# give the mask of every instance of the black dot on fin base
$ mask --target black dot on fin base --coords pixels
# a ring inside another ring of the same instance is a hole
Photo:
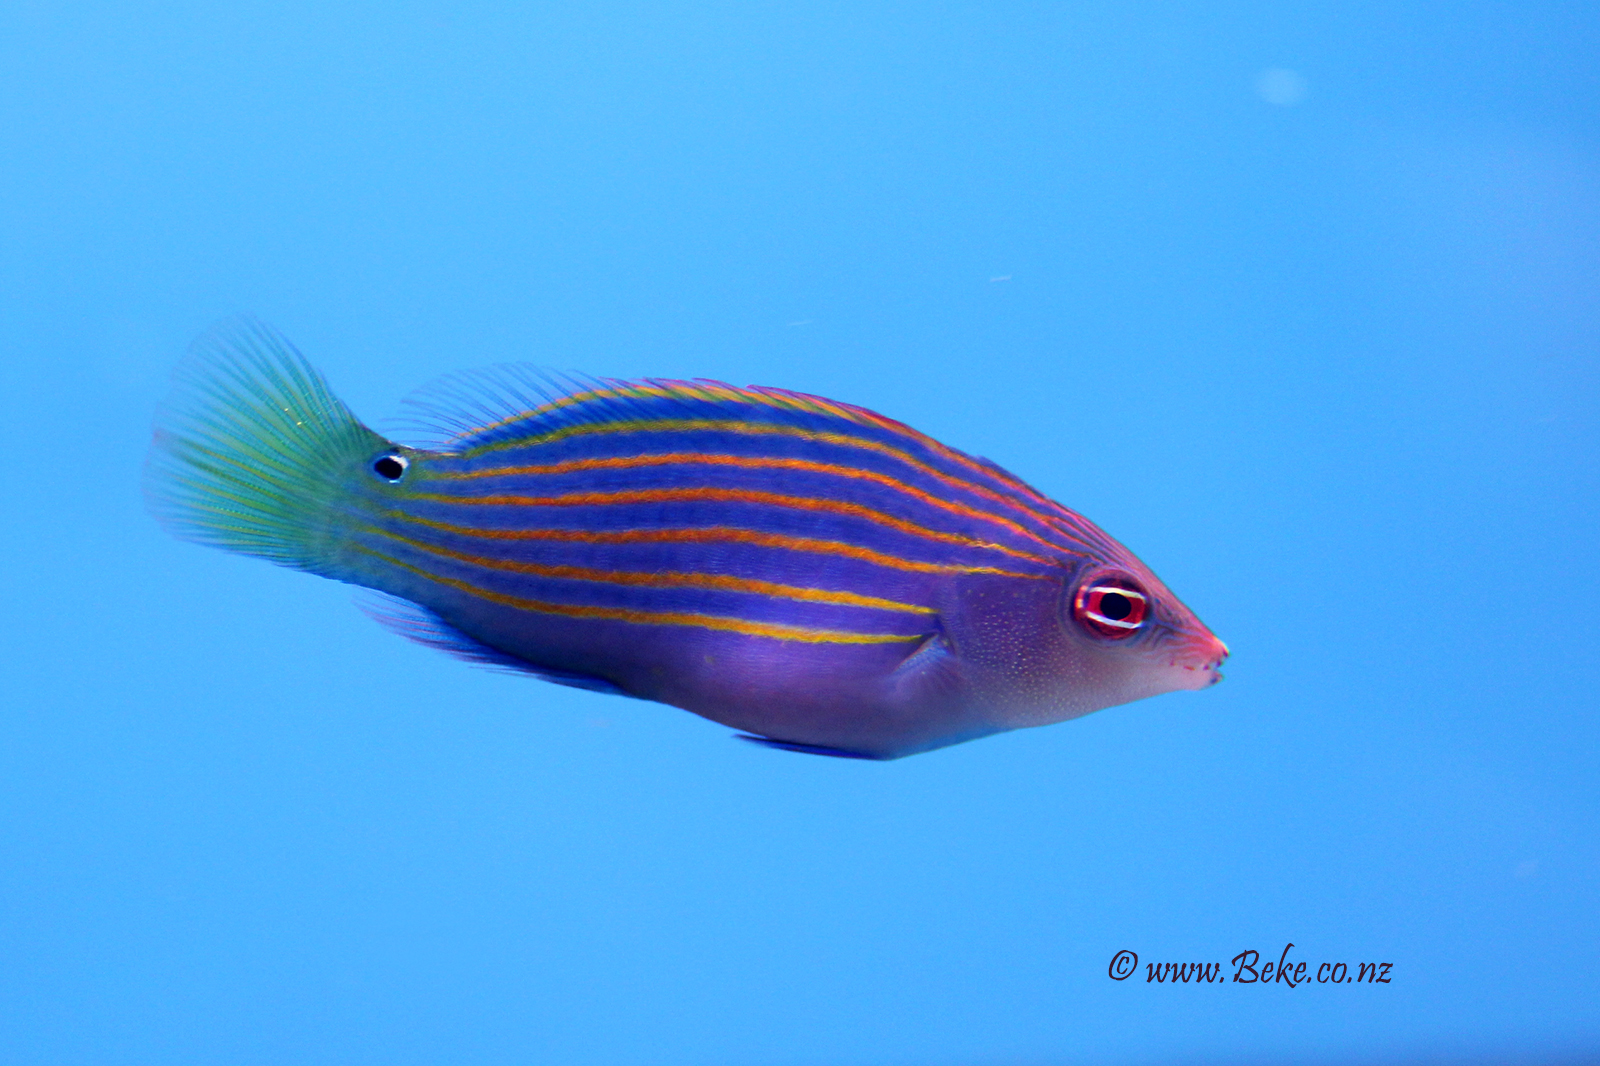
[[[373,469],[375,473],[389,481],[398,481],[404,474],[407,465],[398,456],[387,455],[380,458],[373,463]]]

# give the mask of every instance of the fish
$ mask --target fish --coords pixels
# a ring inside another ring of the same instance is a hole
[[[1132,553],[1094,524],[1002,469],[865,408],[785,389],[696,380],[557,377],[518,365],[462,374],[423,394],[412,408],[428,439],[403,445],[362,424],[286,337],[256,320],[237,320],[201,338],[175,372],[171,394],[158,415],[144,477],[152,513],[176,536],[369,589],[368,612],[393,632],[460,658],[572,687],[680,707],[770,748],[843,758],[888,761],[1023,727],[1046,725],[1170,691],[1202,689],[1217,682],[1229,649]]]

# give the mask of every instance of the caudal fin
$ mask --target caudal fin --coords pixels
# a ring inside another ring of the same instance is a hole
[[[253,320],[239,320],[219,327],[199,341],[175,372],[172,394],[159,413],[144,478],[150,510],[174,535],[331,577],[341,511],[339,504],[353,471],[386,445],[384,439],[360,423],[330,391],[321,375],[277,332]]]

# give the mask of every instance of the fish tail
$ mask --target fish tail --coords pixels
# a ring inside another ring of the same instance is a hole
[[[252,320],[238,320],[219,327],[199,341],[175,371],[172,394],[159,413],[145,472],[145,490],[151,511],[168,530],[183,538],[330,577],[344,578],[338,557],[348,540],[349,504],[360,473],[388,442],[360,422],[330,390],[322,376],[277,332]]]

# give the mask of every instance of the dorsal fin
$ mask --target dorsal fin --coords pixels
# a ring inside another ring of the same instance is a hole
[[[392,427],[418,446],[458,451],[508,440],[552,433],[569,426],[623,422],[647,418],[721,417],[765,421],[791,421],[797,416],[822,416],[933,443],[915,430],[862,408],[791,390],[763,387],[739,387],[711,379],[682,380],[653,378],[624,380],[550,371],[526,364],[507,364],[453,374],[421,388],[404,399],[405,413]]]

